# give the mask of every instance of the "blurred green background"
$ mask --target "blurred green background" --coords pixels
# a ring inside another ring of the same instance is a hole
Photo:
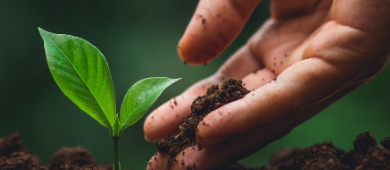
[[[51,155],[61,147],[83,146],[92,152],[97,161],[104,163],[112,162],[112,144],[108,130],[92,119],[64,96],[54,81],[46,64],[43,43],[38,32],[37,26],[55,33],[68,34],[84,38],[99,48],[106,57],[110,66],[115,85],[117,108],[130,85],[145,77],[162,76],[174,78],[181,77],[182,80],[168,88],[162,95],[152,109],[180,93],[192,84],[214,73],[220,65],[254,33],[269,16],[269,2],[265,1],[261,3],[238,38],[222,56],[206,66],[196,67],[183,64],[176,52],[176,46],[192,15],[198,0],[132,0],[111,2],[102,0],[89,1],[71,0],[1,0],[0,6],[0,136],[5,136],[18,131],[22,137],[22,142],[36,154],[40,156],[43,163],[47,164]],[[352,93],[330,107],[314,118],[298,127],[285,137],[271,144],[262,150],[244,159],[247,164],[257,166],[265,164],[272,152],[282,147],[300,146],[305,147],[322,141],[331,140],[338,146],[344,149],[350,149],[355,136],[365,131],[370,131],[379,141],[390,134],[390,71],[388,67],[371,82]],[[148,161],[155,151],[155,143],[145,142],[143,135],[143,119],[125,131],[120,141],[120,158],[123,169],[132,168],[139,170],[144,169]]]

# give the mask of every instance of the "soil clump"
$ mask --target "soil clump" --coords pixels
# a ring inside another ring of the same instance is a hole
[[[170,167],[175,161],[175,156],[180,152],[186,148],[192,146],[196,147],[199,151],[203,148],[198,143],[196,137],[196,129],[199,123],[207,114],[216,109],[230,102],[240,99],[250,92],[250,91],[242,86],[242,81],[238,80],[229,79],[222,84],[221,88],[217,85],[213,85],[207,89],[207,93],[203,96],[197,97],[193,102],[191,106],[191,114],[184,118],[182,125],[179,126],[179,133],[175,136],[170,136],[164,139],[157,144],[157,150],[161,153],[170,153],[170,158],[168,164]],[[195,165],[191,166],[188,166],[187,169],[192,169],[197,166]]]

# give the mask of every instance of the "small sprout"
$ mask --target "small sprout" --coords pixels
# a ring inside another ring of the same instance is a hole
[[[106,59],[100,51],[94,46],[85,40],[80,38],[68,35],[51,33],[39,28],[39,32],[44,42],[44,46],[46,53],[47,63],[56,83],[67,97],[86,113],[108,129],[113,140],[114,158],[114,163],[113,170],[120,170],[118,154],[118,141],[124,130],[138,121],[147,111],[153,104],[165,89],[180,79],[172,79],[161,77],[147,78],[139,81],[132,85],[124,97],[120,111],[117,115],[113,81]]]

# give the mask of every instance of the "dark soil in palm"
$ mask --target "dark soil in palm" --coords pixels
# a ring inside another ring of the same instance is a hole
[[[337,148],[333,145],[331,141],[318,144],[302,149],[297,148],[285,149],[280,150],[274,153],[269,162],[268,166],[264,166],[256,168],[249,167],[239,162],[218,170],[307,170],[323,170],[327,169],[332,170],[370,170],[383,169],[390,170],[390,137],[389,137],[380,142],[384,147],[379,146],[371,134],[366,132],[357,136],[354,142],[354,148],[347,152]],[[178,135],[167,137],[157,144],[157,150],[161,153],[169,153],[171,158],[169,159],[168,166],[178,162],[174,157],[184,149],[188,147],[198,148],[199,151],[203,148],[196,142],[196,128],[200,121],[210,112],[228,103],[241,98],[250,92],[244,88],[241,81],[229,79],[219,89],[218,85],[214,85],[207,89],[207,95],[197,97],[191,106],[192,113],[184,119],[183,123],[179,128]],[[186,167],[187,170],[196,169],[196,165]]]
[[[48,166],[44,166],[40,161],[40,159],[25,147],[22,145],[19,134],[16,133],[4,138],[0,138],[0,170],[112,170],[112,165],[102,165],[97,163],[94,159],[90,152],[85,149],[80,147],[74,148],[64,148],[55,153],[52,157]]]
[[[202,147],[198,143],[196,137],[196,128],[199,123],[207,114],[216,109],[230,102],[240,99],[250,92],[250,91],[242,86],[242,81],[230,79],[223,83],[220,89],[218,85],[213,85],[207,89],[207,93],[203,96],[198,97],[192,102],[191,109],[192,113],[184,119],[183,123],[179,127],[179,131],[177,135],[168,137],[163,140],[157,144],[157,150],[161,153],[169,153],[171,157],[168,162],[168,166],[171,166],[174,162],[178,161],[174,159],[177,154],[183,150],[188,147],[196,146],[200,151]]]

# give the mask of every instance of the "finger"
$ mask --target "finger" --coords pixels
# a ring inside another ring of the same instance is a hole
[[[146,119],[144,125],[145,139],[149,141],[155,141],[164,138],[177,132],[179,126],[182,122],[184,117],[185,117],[191,113],[190,106],[195,98],[206,93],[207,88],[214,84],[222,84],[223,81],[229,79],[229,78],[240,79],[251,73],[264,78],[264,80],[268,82],[273,79],[272,75],[266,74],[261,71],[257,73],[252,73],[254,71],[258,70],[263,67],[250,52],[246,45],[239,50],[212,76],[194,85],[180,95],[172,99],[161,106],[151,113]],[[248,81],[247,85],[252,87],[250,80],[243,80]]]
[[[214,59],[226,49],[237,36],[260,0],[248,0],[244,1],[240,0],[201,0],[183,36],[178,45],[178,52],[183,61],[189,64],[196,65],[202,65],[207,63]]]
[[[384,39],[388,38],[388,28],[390,27],[389,17],[390,13],[390,1],[384,0],[370,1],[358,0],[353,2],[346,0],[338,0],[340,1],[335,1],[331,9],[330,19],[342,25],[348,26],[362,31],[371,33],[375,36],[378,36]],[[384,37],[385,34],[387,37]],[[355,10],[348,10],[353,9]]]

